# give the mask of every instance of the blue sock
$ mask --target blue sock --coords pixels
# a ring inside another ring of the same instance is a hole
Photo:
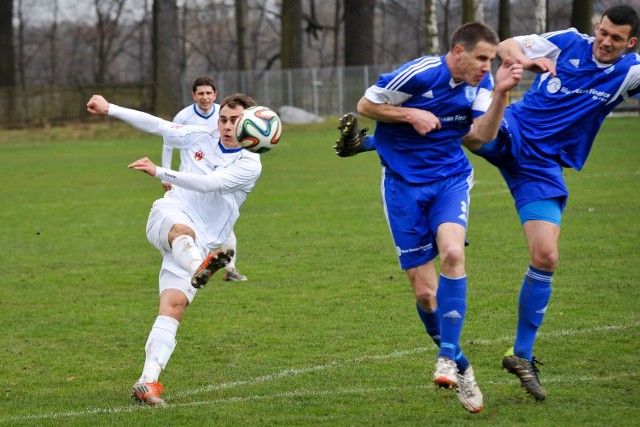
[[[467,285],[466,276],[455,279],[449,278],[441,274],[437,292],[437,299],[440,312],[440,329],[441,345],[438,357],[447,357],[456,361],[456,355],[459,350],[459,341],[466,312],[466,295]]]
[[[514,346],[514,355],[531,361],[533,357],[533,349],[534,343],[538,329],[542,323],[552,291],[551,284],[553,272],[546,272],[529,266],[522,285],[519,300],[519,312],[516,338]]]
[[[428,312],[422,309],[419,304],[416,303],[416,307],[420,318],[425,327],[426,331],[436,345],[440,348],[440,326],[439,311],[437,307],[433,312]],[[455,361],[459,371],[464,372],[470,364],[468,360],[462,351],[459,346],[456,349]]]
[[[376,149],[376,144],[375,139],[371,136],[366,136],[364,139],[363,144],[359,152],[371,151],[375,151]]]
[[[417,302],[416,307],[420,318],[425,327],[427,333],[438,347],[440,347],[440,321],[438,315],[438,307],[432,312],[425,311]]]

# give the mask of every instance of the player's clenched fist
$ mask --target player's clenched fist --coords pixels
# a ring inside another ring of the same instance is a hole
[[[109,110],[109,104],[105,98],[100,95],[93,95],[87,104],[87,109],[89,113],[97,115],[107,115]]]

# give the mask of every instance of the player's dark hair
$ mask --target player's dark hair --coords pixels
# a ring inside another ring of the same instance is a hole
[[[620,5],[616,5],[609,8],[603,12],[602,18],[606,16],[614,25],[618,26],[625,25],[629,25],[631,29],[629,37],[635,37],[638,33],[640,22],[637,11],[632,6],[624,4]]]
[[[213,91],[217,92],[215,81],[212,77],[204,75],[205,76],[200,76],[195,78],[192,83],[192,92],[195,93],[197,89],[198,86],[208,86],[212,87]]]
[[[461,26],[452,34],[451,41],[451,45],[452,47],[458,44],[463,46],[463,48],[467,51],[473,50],[478,42],[484,41],[492,45],[497,46],[499,43],[499,38],[495,31],[490,27],[484,24],[477,22],[471,22]]]
[[[255,101],[250,97],[244,94],[240,93],[236,93],[228,96],[224,98],[220,105],[220,109],[226,106],[232,109],[234,109],[239,106],[241,106],[245,109],[257,105]]]

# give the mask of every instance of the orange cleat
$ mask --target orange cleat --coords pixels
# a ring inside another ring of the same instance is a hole
[[[140,402],[152,406],[165,406],[165,401],[160,396],[164,391],[163,385],[157,381],[144,383],[139,381],[134,384],[132,388],[131,397]]]
[[[195,288],[199,288],[205,285],[214,274],[217,271],[225,267],[232,259],[235,252],[231,249],[224,251],[218,249],[211,252],[204,260],[193,275],[191,279],[191,285]]]

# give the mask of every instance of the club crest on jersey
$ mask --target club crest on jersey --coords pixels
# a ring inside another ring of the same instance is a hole
[[[475,100],[477,92],[477,88],[472,86],[467,86],[465,89],[465,94],[466,98],[469,102],[473,102]]]
[[[562,84],[559,78],[555,77],[551,79],[548,82],[546,87],[548,92],[552,94],[557,92],[561,89],[562,85]]]
[[[194,157],[198,162],[204,158],[204,152],[201,150],[199,150],[195,153]]]

